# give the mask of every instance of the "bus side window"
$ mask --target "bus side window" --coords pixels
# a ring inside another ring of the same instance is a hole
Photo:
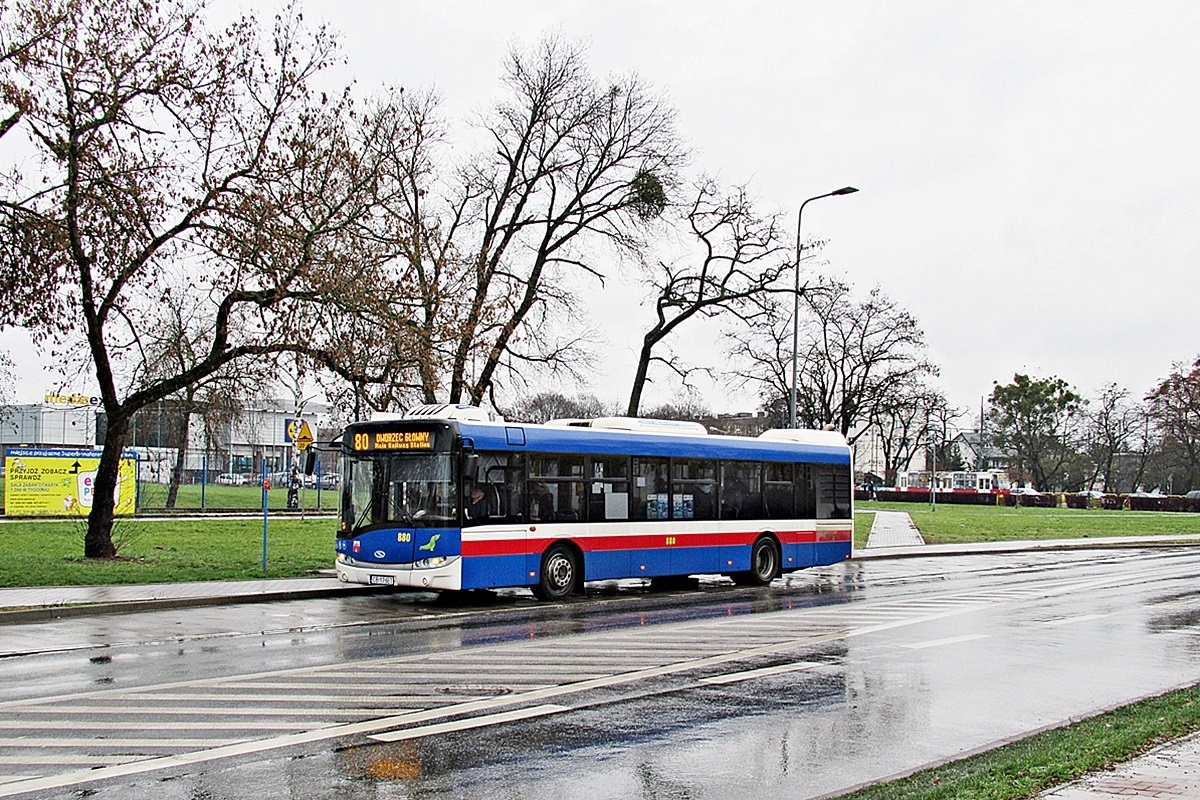
[[[670,510],[668,471],[668,458],[634,457],[632,464],[633,485],[632,490],[633,499],[630,518],[639,520],[668,519]]]
[[[508,464],[504,474],[504,483],[502,490],[505,496],[506,520],[510,522],[521,523],[526,522],[525,509],[525,472],[524,455],[519,453],[511,453],[508,457]]]
[[[790,519],[795,517],[795,511],[793,473],[793,464],[769,462],[764,465],[765,470],[764,517],[770,519]]]
[[[505,516],[506,510],[504,493],[502,487],[504,466],[488,466],[481,484],[487,498],[487,508],[488,518],[492,519]]]
[[[671,480],[672,502],[672,519],[683,519],[712,520],[717,519],[716,508],[716,482],[717,462],[713,460],[691,459],[673,459]]]
[[[725,519],[758,519],[762,513],[762,466],[761,462],[735,461],[722,461],[720,471],[720,518]]]
[[[807,464],[797,464],[794,466],[795,474],[796,504],[796,519],[811,519],[816,518],[816,489],[813,477],[814,466]]]
[[[814,469],[817,489],[817,519],[842,519],[849,518],[851,514],[849,469],[840,465],[819,465]]]

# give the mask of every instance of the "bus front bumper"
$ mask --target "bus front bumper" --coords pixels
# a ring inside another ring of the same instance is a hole
[[[461,557],[446,558],[444,563],[434,566],[421,566],[409,564],[375,564],[355,560],[339,553],[336,564],[339,581],[366,585],[389,586],[433,590],[457,590],[461,588]]]

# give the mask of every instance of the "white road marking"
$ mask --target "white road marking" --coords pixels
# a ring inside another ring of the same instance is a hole
[[[77,715],[84,711],[90,714],[119,715],[133,715],[144,719],[151,711],[160,711],[173,717],[195,715],[199,716],[218,715],[227,716],[284,717],[291,716],[318,719],[326,717],[378,717],[392,714],[402,709],[404,704],[398,703],[396,707],[387,708],[371,707],[350,707],[342,706],[327,709],[258,707],[244,708],[232,708],[224,706],[201,706],[156,708],[144,706],[140,707],[124,706],[24,707],[22,712],[43,715]],[[430,698],[421,698],[422,702],[410,711],[424,711]],[[463,702],[486,699],[482,697],[466,697],[453,697],[456,702]],[[0,723],[0,730],[7,725]]]
[[[136,739],[101,738],[74,739],[23,737],[0,738],[0,748],[24,747],[35,748],[59,748],[84,746],[89,749],[111,749],[116,748],[136,750],[187,747],[221,747],[245,741],[244,739],[218,740],[195,738],[183,738],[167,737],[159,739],[140,738]]]
[[[1106,618],[1110,615],[1104,614],[1091,614],[1045,621],[1042,624],[1049,627],[1066,625]]]
[[[257,719],[252,721],[238,722],[189,721],[172,721],[162,722],[142,720],[136,721],[104,720],[73,720],[69,722],[71,731],[100,730],[172,731],[177,730],[197,731],[210,730],[295,730],[311,727],[305,720],[279,720],[269,721]],[[64,726],[63,720],[31,720],[23,719],[6,721],[0,726],[1,730],[62,730]]]
[[[28,755],[14,756],[0,755],[0,765],[19,765],[23,766],[38,765],[100,765],[123,764],[131,760],[129,755],[101,755],[79,754],[74,755],[30,754]]]
[[[716,676],[701,678],[700,682],[710,684],[728,684],[763,677],[810,669],[820,665],[816,662],[796,662],[796,663],[756,669]]]
[[[922,649],[943,646],[988,638],[988,636],[983,634],[973,634],[960,636],[907,644],[901,645],[908,649]]]
[[[392,742],[495,725],[569,711],[569,707],[552,704],[544,704],[538,706],[425,726],[422,726],[372,735],[370,738],[383,742]]]

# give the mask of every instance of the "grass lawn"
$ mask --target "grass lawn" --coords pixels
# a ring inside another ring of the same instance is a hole
[[[874,510],[865,510],[863,507],[869,504],[856,504],[856,508],[854,516],[853,543],[853,548],[856,550],[865,548],[875,516]],[[881,504],[876,503],[869,505],[878,506]]]
[[[231,486],[209,484],[204,486],[203,499],[205,508],[212,509],[254,510],[262,508],[262,491],[259,485]],[[337,510],[340,500],[340,491],[323,489],[318,493],[316,488],[299,489],[298,501],[307,509]],[[165,507],[169,487],[164,484],[143,482],[139,485],[138,506],[140,512],[148,513]],[[176,505],[177,509],[201,509],[201,485],[183,485],[179,489]],[[268,508],[280,510],[286,508],[288,489],[274,485],[268,493]]]
[[[1193,686],[1143,701],[1061,728],[1041,733],[996,749],[921,772],[899,780],[877,784],[843,796],[841,800],[1014,800],[1034,797],[1037,793],[1137,756],[1160,744],[1200,730],[1200,687]]]
[[[263,529],[261,520],[208,519],[201,521],[120,519],[114,529],[114,541],[118,543],[119,560],[94,561],[83,558],[84,521],[19,521],[0,523],[0,587],[128,584],[190,581],[298,577],[333,567],[336,520],[329,518],[302,520],[288,517],[268,520],[268,570],[261,570]]]
[[[885,503],[868,501],[855,504],[858,511],[891,510],[908,512],[927,543],[934,544],[1128,536],[1187,534],[1200,534],[1200,515],[1187,513],[1086,510],[1059,508],[1050,509],[939,504],[935,512],[925,503]],[[855,545],[859,547],[858,532],[865,514],[857,513],[855,529]]]

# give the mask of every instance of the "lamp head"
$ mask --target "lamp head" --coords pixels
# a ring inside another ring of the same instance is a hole
[[[859,191],[856,187],[847,186],[832,192],[831,195],[846,195]]]

